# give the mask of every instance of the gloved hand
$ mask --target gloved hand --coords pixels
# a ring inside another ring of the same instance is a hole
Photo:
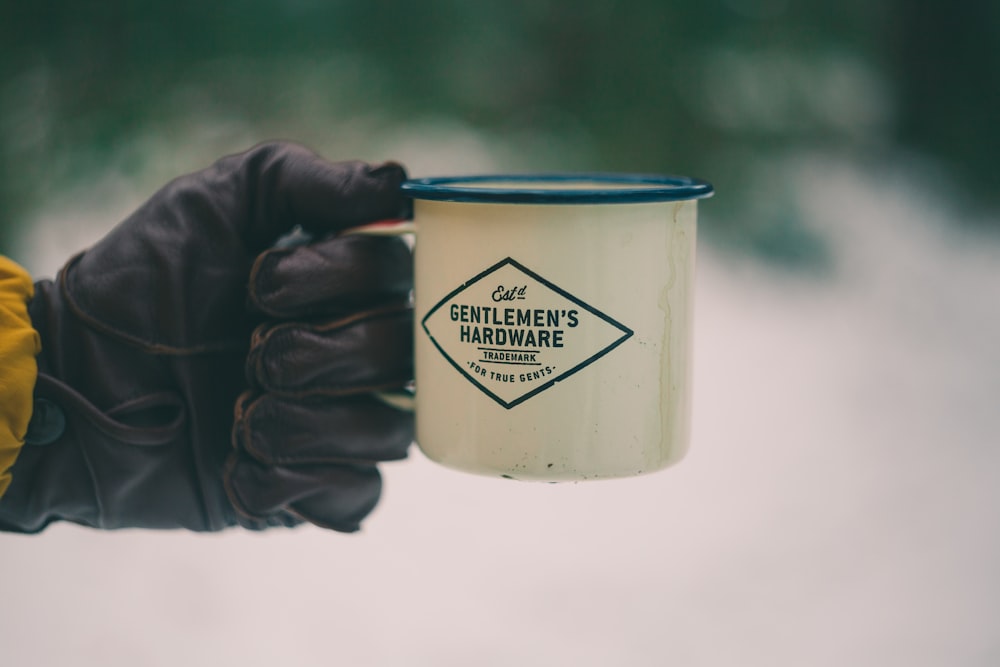
[[[237,524],[254,529],[307,522],[340,531],[354,531],[377,502],[382,487],[376,462],[404,458],[413,435],[412,415],[381,402],[373,392],[403,388],[412,378],[412,256],[401,238],[337,233],[360,224],[407,215],[400,187],[405,169],[393,162],[374,168],[359,162],[330,164],[298,145],[275,143],[222,159],[208,169],[172,181],[97,244],[69,261],[54,282],[38,282],[29,311],[42,340],[34,411],[27,441],[13,469],[13,482],[0,503],[0,529],[32,533],[59,519],[101,528],[144,527],[213,531]],[[306,245],[275,247],[276,241],[298,226],[315,239]]]

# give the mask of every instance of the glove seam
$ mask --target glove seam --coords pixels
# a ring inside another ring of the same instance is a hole
[[[88,313],[75,299],[68,285],[68,274],[86,252],[82,252],[70,259],[59,275],[58,281],[60,292],[74,316],[90,328],[146,352],[156,355],[168,355],[181,356],[214,353],[244,347],[246,342],[241,339],[236,339],[217,341],[188,346],[176,346],[150,341],[107,324]]]

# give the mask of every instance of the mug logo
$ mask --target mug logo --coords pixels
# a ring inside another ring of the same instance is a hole
[[[508,257],[471,278],[442,299],[420,320],[425,333],[448,362],[474,385],[505,408],[510,409],[582,370],[613,350],[634,334],[632,330]]]

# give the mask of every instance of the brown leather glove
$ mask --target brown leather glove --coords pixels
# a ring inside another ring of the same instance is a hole
[[[39,282],[29,309],[43,345],[29,437],[13,469],[13,482],[0,503],[0,529],[35,533],[57,519],[100,528],[185,528],[206,532],[238,524],[253,529],[307,522],[341,531],[354,531],[377,502],[382,487],[376,462],[404,458],[413,436],[412,416],[381,402],[373,391],[404,388],[412,377],[412,258],[406,243],[395,237],[337,234],[362,223],[405,216],[407,203],[399,190],[406,173],[398,164],[329,163],[295,144],[265,144],[170,183],[96,245],[69,261],[54,282]],[[315,240],[304,245],[274,245],[297,225]]]

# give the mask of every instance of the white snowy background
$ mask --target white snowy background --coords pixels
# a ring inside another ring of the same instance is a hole
[[[666,471],[636,479],[556,485],[523,484],[470,476],[437,467],[414,450],[408,461],[386,465],[383,501],[358,535],[348,536],[313,529],[209,535],[131,531],[110,534],[57,524],[38,536],[0,536],[0,664],[14,666],[344,665],[481,666],[521,665],[968,666],[1000,665],[1000,241],[963,229],[962,212],[933,182],[893,164],[862,167],[834,156],[800,156],[784,166],[782,182],[805,225],[827,243],[832,261],[826,273],[793,270],[702,242],[697,277],[694,433],[688,459]],[[150,192],[110,166],[84,191],[71,192],[38,211],[17,255],[36,275],[51,275],[68,255],[97,238]],[[499,163],[481,141],[452,132],[447,150],[427,150],[438,138],[424,130],[386,138],[386,145],[418,175],[494,169]],[[153,176],[163,181],[200,164],[164,159]],[[703,225],[710,224],[714,199],[702,204]],[[185,153],[150,145],[148,153],[174,156]]]

